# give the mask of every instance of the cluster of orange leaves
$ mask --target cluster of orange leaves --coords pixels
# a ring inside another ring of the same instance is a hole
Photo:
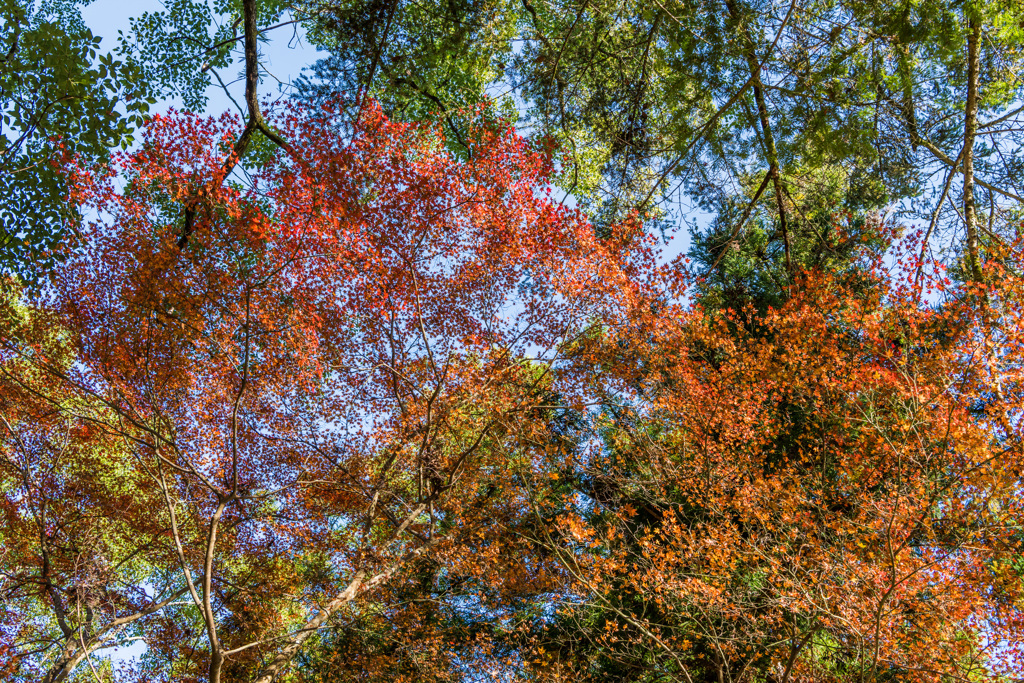
[[[587,479],[588,502],[562,517],[561,547],[581,606],[566,613],[588,637],[558,641],[563,661],[553,678],[594,672],[593,645],[606,656],[602,670],[658,672],[673,680],[792,681],[919,681],[1016,680],[1024,667],[1024,539],[1022,489],[1024,470],[1024,252],[1020,241],[991,256],[985,287],[955,285],[938,269],[922,283],[914,264],[864,257],[854,273],[803,273],[781,309],[708,311],[675,303],[636,313],[591,350],[617,403],[604,417],[602,448],[578,457],[577,472]]]

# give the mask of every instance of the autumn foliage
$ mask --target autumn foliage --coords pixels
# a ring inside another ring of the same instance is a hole
[[[1021,527],[1022,415],[1020,246],[1015,261],[992,266],[987,306],[973,287],[958,289],[941,275],[928,284],[947,299],[940,308],[920,303],[920,290],[900,285],[915,273],[883,270],[880,260],[843,275],[806,272],[782,309],[712,311],[670,304],[603,339],[594,353],[620,388],[595,425],[603,437],[600,449],[576,456],[570,473],[592,502],[562,513],[550,543],[563,557],[580,603],[565,610],[560,624],[541,630],[539,666],[557,676],[593,674],[596,679],[642,680],[653,671],[677,681],[919,681],[1014,680],[1022,673]]]
[[[440,128],[395,123],[370,105],[353,126],[331,109],[290,111],[273,122],[292,145],[225,179],[223,172],[239,122],[177,114],[152,121],[143,147],[105,175],[66,161],[77,203],[96,215],[42,292],[29,294],[6,282],[0,305],[0,504],[3,509],[1,671],[5,680],[63,680],[105,667],[96,650],[140,637],[146,654],[117,674],[127,680],[459,680],[902,681],[1002,680],[1021,675],[1021,514],[1024,287],[1020,243],[990,261],[983,287],[953,284],[938,271],[914,285],[917,262],[899,262],[893,272],[866,245],[844,269],[804,272],[779,306],[716,310],[688,303],[701,282],[682,261],[659,266],[638,223],[601,230],[545,192],[553,161],[510,129],[478,118],[463,156],[450,152]]]
[[[5,621],[4,638],[12,673],[58,680],[90,650],[123,635],[117,620],[173,597],[167,606],[133,623],[148,645],[146,664],[176,680],[272,678],[319,626],[345,605],[365,600],[414,559],[430,555],[450,564],[468,563],[472,536],[488,532],[523,505],[505,486],[531,459],[521,445],[546,429],[527,417],[556,385],[579,402],[581,385],[552,373],[567,345],[630,292],[624,245],[599,241],[582,214],[554,204],[541,189],[550,162],[508,129],[479,128],[467,161],[448,154],[438,130],[393,123],[369,108],[355,129],[344,130],[330,111],[290,114],[276,123],[302,145],[254,170],[246,189],[218,177],[236,122],[177,115],[153,121],[143,150],[122,160],[124,180],[77,171],[76,200],[100,214],[30,312],[8,289],[4,316],[19,323],[3,337],[5,556],[14,611]],[[193,234],[180,249],[180,206],[198,206]],[[32,620],[40,608],[57,620],[41,631]],[[526,572],[502,571],[501,581],[534,581]],[[516,557],[495,549],[489,561],[515,564]]]

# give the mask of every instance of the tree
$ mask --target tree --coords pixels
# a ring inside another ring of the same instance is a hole
[[[298,97],[312,99],[336,96],[338,92],[371,94],[395,119],[416,120],[438,114],[452,114],[487,99],[486,88],[503,77],[517,27],[518,4],[504,0],[463,0],[443,3],[377,2],[338,3],[324,0],[309,4],[306,22],[308,38],[332,55],[316,63],[300,84]],[[516,113],[512,101],[502,98],[503,114],[509,118]],[[461,127],[454,116],[447,120],[452,137],[459,136]]]
[[[132,133],[153,101],[138,69],[108,54],[98,55],[99,40],[83,24],[77,2],[32,3],[21,0],[4,0],[0,7],[0,112],[4,118],[0,136],[0,270],[32,280],[46,269],[49,256],[76,227],[79,217],[64,200],[67,188],[52,163],[64,152],[72,152],[96,161],[105,159],[111,148],[126,147],[132,140]]]
[[[594,419],[602,447],[569,449],[559,482],[536,490],[537,513],[561,518],[543,538],[574,579],[574,591],[555,622],[537,627],[537,675],[540,679],[730,681],[1008,680],[1020,676],[1022,633],[1020,490],[1022,467],[1021,251],[1016,251],[1003,253],[1013,270],[989,265],[991,309],[980,306],[970,284],[957,288],[944,278],[928,283],[945,298],[941,307],[921,306],[913,286],[916,244],[894,278],[870,250],[862,250],[853,270],[805,272],[779,307],[687,310],[671,303],[636,313],[632,324],[595,341],[584,360],[607,367],[604,411]]]
[[[289,667],[306,642],[325,627],[374,618],[398,592],[396,585],[428,562],[456,574],[488,574],[481,562],[516,567],[515,545],[501,543],[495,534],[526,502],[509,481],[531,462],[548,425],[529,418],[555,389],[575,404],[588,400],[585,381],[559,370],[575,337],[630,299],[633,226],[623,225],[616,240],[600,242],[581,213],[554,205],[541,190],[552,164],[504,126],[471,129],[468,159],[452,157],[438,128],[393,123],[368,104],[356,127],[348,127],[338,109],[294,110],[273,122],[297,142],[253,172],[248,186],[222,179],[240,123],[226,116],[212,121],[185,114],[154,118],[141,151],[121,157],[117,169],[128,180],[120,192],[113,174],[67,165],[74,201],[100,216],[83,228],[83,244],[56,269],[51,284],[34,299],[8,291],[4,314],[19,321],[0,336],[0,390],[7,408],[1,437],[6,619],[2,639],[11,679],[62,681],[100,648],[141,637],[148,646],[138,675],[187,680],[272,680]],[[190,239],[181,240],[182,204],[195,212]]]
[[[27,282],[45,277],[55,255],[67,252],[65,242],[74,240],[81,217],[66,200],[68,187],[54,165],[68,152],[102,164],[113,149],[126,149],[135,142],[134,132],[158,96],[181,96],[188,108],[202,110],[212,74],[233,100],[218,70],[230,64],[238,47],[242,55],[245,109],[239,109],[248,122],[236,142],[236,157],[242,159],[256,133],[277,145],[285,142],[266,125],[258,102],[261,68],[258,45],[267,30],[258,24],[277,19],[292,6],[287,3],[247,0],[217,4],[213,12],[206,2],[171,2],[162,12],[146,13],[132,20],[129,33],[121,36],[115,53],[98,55],[99,40],[85,26],[76,0],[37,3],[20,0],[4,0],[2,29],[6,55],[0,63],[0,82],[5,132],[0,137],[0,186],[5,190],[0,209],[0,268]],[[222,20],[212,36],[208,35],[211,22]],[[224,167],[225,178],[234,165]]]

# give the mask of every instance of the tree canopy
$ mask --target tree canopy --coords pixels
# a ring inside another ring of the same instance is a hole
[[[349,681],[600,681],[718,683],[1012,682],[1024,677],[1024,237],[1020,213],[1024,16],[1015,3],[830,0],[755,1],[495,0],[414,3],[403,0],[177,0],[130,18],[111,53],[103,55],[76,2],[8,1],[2,12],[0,274],[0,675],[4,681],[312,682]],[[318,48],[301,79],[272,93],[269,47],[292,39]],[[205,111],[220,88],[233,111]]]

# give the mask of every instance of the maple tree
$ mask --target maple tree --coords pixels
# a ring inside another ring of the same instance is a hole
[[[306,641],[343,614],[365,620],[385,609],[394,582],[429,561],[454,574],[475,575],[500,587],[544,581],[542,566],[526,566],[514,543],[495,539],[527,503],[514,479],[535,457],[529,444],[544,443],[547,423],[528,418],[557,392],[565,406],[587,402],[587,382],[559,369],[576,338],[632,296],[631,263],[645,249],[633,226],[624,224],[615,239],[599,241],[582,213],[555,204],[543,190],[552,162],[506,126],[482,125],[473,130],[469,158],[452,157],[437,126],[398,125],[368,104],[353,127],[330,108],[282,113],[272,124],[296,142],[261,165],[246,168],[246,181],[225,178],[239,121],[177,114],[152,120],[142,150],[121,156],[113,173],[66,165],[75,203],[97,214],[42,292],[29,297],[8,281],[4,287],[0,364],[3,533],[4,619],[0,634],[6,680],[67,680],[76,670],[97,671],[96,650],[142,638],[147,647],[134,674],[176,680],[273,680],[288,669]]]
[[[557,517],[542,541],[556,552],[571,578],[573,598],[555,621],[535,626],[532,658],[540,679],[723,681],[1013,680],[1020,676],[1023,616],[1021,511],[1023,401],[1021,241],[987,264],[984,304],[977,283],[953,283],[938,270],[927,282],[933,304],[923,303],[915,258],[899,259],[892,273],[871,240],[890,246],[894,237],[876,223],[847,267],[805,272],[777,307],[761,305],[752,297],[736,308],[669,303],[634,314],[632,322],[595,341],[585,356],[605,367],[605,408],[590,427],[601,440],[564,448],[558,481],[538,488],[534,498],[537,513]],[[902,247],[914,255],[918,246],[912,239]],[[722,297],[702,295],[697,301],[720,302]]]

